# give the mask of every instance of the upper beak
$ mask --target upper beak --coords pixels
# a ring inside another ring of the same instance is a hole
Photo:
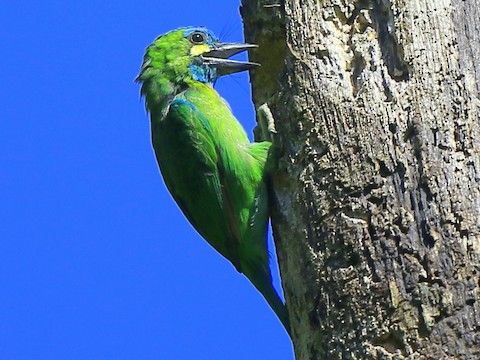
[[[230,60],[229,58],[234,55],[249,49],[258,47],[257,45],[240,43],[219,43],[212,50],[202,55],[203,60],[204,62],[217,68],[219,72],[219,75],[225,75],[241,71],[247,70],[260,65],[261,64],[245,61]]]

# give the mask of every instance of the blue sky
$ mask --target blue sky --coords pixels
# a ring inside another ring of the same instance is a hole
[[[293,359],[290,341],[277,319],[253,287],[199,237],[186,221],[167,192],[159,174],[150,143],[149,123],[134,80],[140,65],[144,49],[157,35],[182,25],[205,25],[229,41],[242,40],[242,28],[237,1],[146,1],[124,2],[34,1],[20,2],[6,0],[0,10],[0,284],[0,358],[7,359]],[[255,123],[247,73],[222,79],[216,86],[250,134]]]

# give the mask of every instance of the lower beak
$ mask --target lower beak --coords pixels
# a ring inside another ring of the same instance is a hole
[[[225,43],[221,43],[216,45],[214,49],[202,55],[203,62],[218,69],[219,75],[226,75],[250,69],[257,66],[261,64],[245,61],[229,60],[230,57],[241,52],[257,47],[257,45],[249,44]]]

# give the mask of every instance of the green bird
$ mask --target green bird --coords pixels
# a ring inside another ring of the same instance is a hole
[[[137,81],[141,83],[141,89],[151,120],[152,141],[159,167],[165,183],[172,196],[188,220],[206,241],[232,263],[237,270],[245,275],[263,295],[289,333],[289,322],[286,308],[272,284],[267,245],[267,230],[269,209],[266,179],[268,175],[267,164],[271,148],[271,142],[250,143],[246,133],[223,98],[214,90],[213,85],[218,77],[252,68],[258,64],[228,59],[232,56],[255,46],[241,43],[223,43],[208,29],[201,27],[188,27],[176,29],[160,36],[147,48]]]

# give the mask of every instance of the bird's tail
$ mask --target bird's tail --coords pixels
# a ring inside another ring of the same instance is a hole
[[[290,337],[291,335],[289,317],[287,309],[277,292],[273,286],[270,270],[267,266],[258,265],[250,263],[248,265],[243,263],[242,271],[249,279],[257,289],[264,297],[283,325]]]

